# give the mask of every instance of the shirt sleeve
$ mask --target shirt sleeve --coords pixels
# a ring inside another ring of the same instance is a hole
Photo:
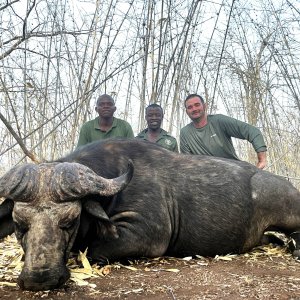
[[[228,136],[246,140],[250,142],[256,152],[263,152],[267,150],[267,148],[262,134],[260,130],[256,127],[247,123],[230,117],[224,116],[220,119],[220,126],[224,128]]]
[[[124,137],[130,138],[134,138],[134,134],[131,126],[127,121],[126,124],[127,122],[126,127],[126,136]]]
[[[191,152],[187,142],[186,136],[183,130],[181,130],[180,133],[180,152],[184,154],[191,154]]]

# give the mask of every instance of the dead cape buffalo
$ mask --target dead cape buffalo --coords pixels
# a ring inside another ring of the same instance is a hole
[[[193,156],[177,154],[150,143],[134,140],[108,140],[89,144],[54,162],[16,166],[4,175],[0,180],[0,196],[7,198],[0,207],[0,238],[15,232],[25,252],[24,265],[18,281],[21,288],[32,290],[47,290],[61,286],[69,277],[66,261],[72,248],[85,250],[88,246],[88,256],[96,260],[103,259],[114,260],[129,257],[183,256],[192,255],[214,256],[218,254],[237,253],[245,252],[260,243],[264,232],[271,229],[281,231],[292,238],[294,255],[299,258],[300,206],[300,193],[287,180],[257,168],[245,162],[202,156]]]

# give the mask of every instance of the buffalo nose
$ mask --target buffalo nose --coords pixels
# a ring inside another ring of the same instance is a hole
[[[49,290],[61,287],[65,282],[69,279],[70,275],[69,271],[66,268],[66,271],[58,274],[52,274],[48,271],[30,273],[26,272],[27,271],[21,273],[18,279],[18,284],[22,290],[40,291],[45,290]]]

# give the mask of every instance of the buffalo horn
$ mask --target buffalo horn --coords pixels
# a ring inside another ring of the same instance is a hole
[[[36,180],[38,172],[37,171],[37,166],[33,164],[27,164],[15,167],[10,170],[0,178],[0,197],[8,198],[13,200],[24,201],[29,201],[34,192],[36,188]]]
[[[107,179],[96,174],[93,170],[86,166],[78,163],[72,163],[64,162],[56,165],[54,173],[53,187],[53,192],[58,194],[61,201],[66,201],[73,198],[83,197],[89,194],[97,194],[105,196],[111,196],[123,190],[128,184],[132,178],[134,169],[132,161],[129,161],[127,171],[120,176],[112,179]]]

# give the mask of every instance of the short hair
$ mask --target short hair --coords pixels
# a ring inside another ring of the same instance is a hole
[[[103,94],[99,96],[96,102],[97,106],[98,104],[98,102],[103,99],[108,99],[114,103],[115,105],[115,102],[113,98],[111,98],[113,97],[107,94]]]
[[[149,105],[145,108],[145,112],[147,115],[147,109],[150,108],[160,108],[162,112],[162,114],[163,112],[164,114],[163,109],[160,105],[156,103],[153,103]]]
[[[204,98],[201,96],[197,94],[189,94],[184,101],[184,103],[185,107],[186,105],[187,100],[188,100],[192,98],[197,97],[201,100],[202,104],[205,104]]]

